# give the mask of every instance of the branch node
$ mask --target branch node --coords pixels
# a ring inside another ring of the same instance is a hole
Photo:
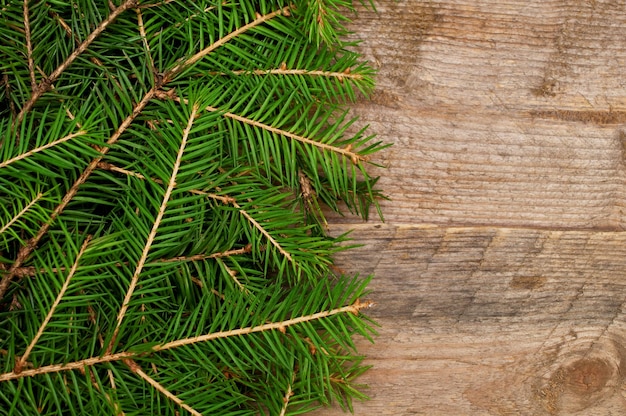
[[[166,101],[167,100],[175,100],[178,98],[176,92],[175,88],[174,88],[167,90],[162,90],[158,84],[163,82],[163,74],[157,74],[156,77],[157,88],[158,88],[155,93],[155,97],[160,100]]]

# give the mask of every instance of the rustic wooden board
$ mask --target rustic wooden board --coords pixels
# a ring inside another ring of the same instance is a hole
[[[384,140],[395,144],[382,158],[388,166],[379,185],[392,198],[382,203],[386,222],[355,223],[350,217],[332,219],[333,232],[356,228],[353,238],[366,245],[339,258],[338,265],[350,272],[374,273],[372,298],[378,303],[371,313],[382,325],[375,345],[359,340],[360,349],[375,367],[361,378],[373,400],[355,405],[355,415],[626,415],[626,323],[624,315],[626,248],[625,218],[626,86],[626,2],[606,0],[549,1],[450,0],[379,0],[377,14],[361,9],[353,28],[363,40],[360,49],[379,69],[378,87],[370,102],[360,101],[354,110]],[[317,415],[342,415],[337,409],[318,411]]]
[[[396,143],[383,157],[390,168],[384,172],[381,186],[393,199],[384,205],[386,220],[395,223],[421,223],[609,229],[621,229],[624,224],[624,144],[626,136],[621,123],[626,122],[626,77],[622,74],[626,64],[626,6],[623,1],[536,1],[463,0],[451,1],[379,0],[377,13],[361,11],[355,24],[356,36],[364,39],[360,49],[379,70],[378,86],[372,101],[359,103],[355,112],[388,142]]]
[[[356,405],[356,415],[510,415],[617,415],[626,413],[626,326],[624,306],[626,255],[626,232],[555,231],[517,228],[362,225],[356,227],[352,237],[366,245],[345,255],[339,261],[344,268],[378,276],[372,282],[371,298],[377,303],[370,313],[382,326],[374,346],[363,340],[359,341],[360,349],[374,366],[361,380],[368,384],[371,401]],[[337,233],[356,226],[336,227]],[[319,414],[339,414],[325,410]]]

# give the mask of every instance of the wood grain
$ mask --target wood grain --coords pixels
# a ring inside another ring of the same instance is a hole
[[[355,415],[626,415],[626,321],[624,315],[626,255],[625,208],[626,106],[626,36],[626,2],[609,0],[544,1],[454,0],[378,0],[376,13],[360,9],[354,25],[355,37],[365,39],[359,49],[379,69],[378,86],[370,101],[359,101],[353,111],[385,141],[395,144],[382,156],[389,169],[383,170],[380,185],[391,199],[382,203],[386,222],[355,223],[350,217],[332,219],[331,229],[338,233],[354,228],[353,239],[365,245],[338,258],[338,266],[349,272],[374,273],[372,298],[378,304],[371,314],[383,325],[374,345],[359,339],[360,349],[375,367],[360,380],[370,385],[370,401],[356,404]],[[340,415],[339,409],[324,409],[314,415]]]
[[[626,39],[621,31],[626,25],[626,6],[623,1],[543,1],[503,2],[496,0],[436,1],[380,0],[377,13],[360,10],[355,26],[356,36],[365,39],[360,48],[366,58],[379,68],[378,87],[371,100],[358,103],[355,112],[388,142],[396,143],[383,157],[388,167],[380,185],[393,199],[383,205],[388,222],[548,227],[620,230],[624,227],[624,135],[622,123],[626,120],[626,96],[623,69],[626,65]]]
[[[370,314],[382,325],[375,344],[359,341],[360,349],[374,366],[360,381],[368,384],[371,401],[357,404],[355,414],[423,415],[595,415],[622,414],[626,409],[626,327],[624,306],[626,255],[626,232],[558,231],[489,227],[394,226],[346,225],[335,229],[338,233],[356,227],[352,237],[366,245],[343,255],[339,263],[347,269],[377,276],[371,283],[372,298],[377,305]],[[338,414],[326,411],[317,414]]]

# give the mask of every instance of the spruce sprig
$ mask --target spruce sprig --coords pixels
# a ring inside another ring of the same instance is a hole
[[[371,90],[373,71],[342,37],[353,0],[273,0],[112,2],[0,0],[0,414],[118,415],[299,414],[334,401],[351,410],[351,399],[365,397],[354,380],[366,369],[351,339],[355,333],[371,339],[374,324],[363,313],[368,280],[336,273],[332,256],[345,247],[346,236],[327,236],[323,205],[339,212],[341,206],[365,218],[381,196],[367,168],[373,155],[385,146],[357,127],[345,105]]]

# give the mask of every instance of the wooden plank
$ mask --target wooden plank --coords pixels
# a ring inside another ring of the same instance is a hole
[[[625,9],[623,1],[529,1],[517,2],[494,0],[378,0],[376,13],[361,9],[353,28],[364,41],[359,49],[379,69],[378,86],[372,100],[358,103],[354,112],[387,142],[396,144],[382,158],[390,168],[382,172],[380,186],[392,199],[383,204],[387,221],[395,223],[431,223],[435,224],[525,226],[551,228],[621,230],[624,226],[624,164],[626,105],[623,70],[626,65]]]
[[[372,298],[378,303],[371,313],[382,325],[375,345],[359,340],[359,346],[374,368],[360,379],[370,385],[371,401],[355,404],[356,415],[626,415],[626,326],[624,315],[626,248],[625,219],[626,93],[623,72],[626,62],[626,3],[616,0],[539,1],[461,0],[378,0],[376,13],[359,8],[355,37],[365,39],[359,48],[379,70],[378,85],[371,101],[359,101],[353,111],[387,142],[395,144],[382,156],[389,169],[382,171],[380,186],[392,198],[382,203],[387,223],[355,224],[353,218],[333,218],[331,226],[336,233],[355,227],[354,239],[366,246],[343,255],[337,264],[349,272],[375,273]],[[341,411],[323,409],[315,415],[340,415]]]
[[[624,305],[626,258],[626,232],[559,231],[489,227],[450,227],[366,224],[357,226],[352,238],[366,245],[341,255],[339,267],[377,276],[372,282],[372,299],[378,304],[370,313],[382,326],[374,346],[361,339],[358,346],[374,367],[360,379],[369,385],[370,401],[355,404],[355,415],[617,415],[626,414],[626,328]],[[315,415],[340,415],[341,411],[324,409]],[[355,225],[334,226],[334,232],[343,232]]]

